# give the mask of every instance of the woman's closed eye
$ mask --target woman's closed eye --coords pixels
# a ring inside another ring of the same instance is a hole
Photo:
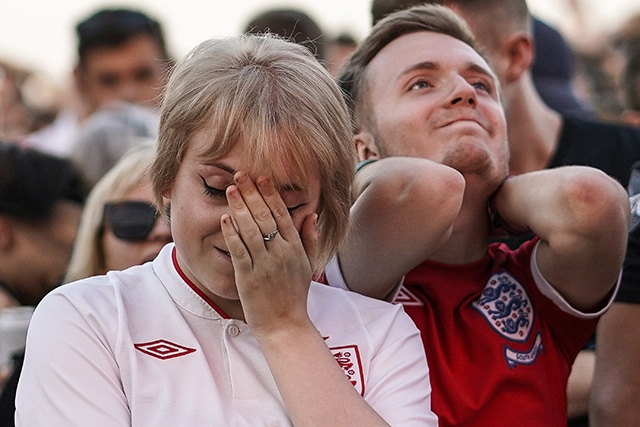
[[[226,194],[225,189],[219,189],[208,185],[204,177],[200,176],[201,180],[202,180],[203,190],[205,194],[206,195],[213,198],[222,199],[226,199]]]
[[[287,207],[287,212],[288,210],[289,215],[293,217],[294,214],[297,209],[305,205],[305,203],[304,203],[291,207]]]

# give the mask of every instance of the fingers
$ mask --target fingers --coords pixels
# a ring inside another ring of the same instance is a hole
[[[298,239],[299,235],[292,221],[291,216],[281,196],[270,178],[261,175],[256,181],[257,186],[264,201],[267,205],[270,211],[270,213],[275,222],[276,227],[279,231],[281,236],[288,241],[292,241],[292,239]]]
[[[264,176],[258,178],[255,183],[245,172],[237,172],[234,176],[235,185],[228,186],[226,192],[229,209],[238,233],[250,254],[257,255],[269,249],[274,249],[278,241],[285,241],[300,244],[300,237],[295,227],[286,205],[271,179]]]
[[[239,172],[234,175],[234,181],[238,190],[242,200],[237,200],[237,208],[242,209],[241,202],[248,210],[253,221],[257,226],[260,235],[263,236],[279,228],[272,212],[272,211],[263,196],[258,189],[251,178],[245,172]],[[279,196],[276,191],[277,196],[286,211],[286,207]]]
[[[231,218],[228,214],[224,214],[221,218],[221,227],[224,239],[233,262],[236,268],[250,269],[252,264],[251,258],[242,240],[235,227]]]

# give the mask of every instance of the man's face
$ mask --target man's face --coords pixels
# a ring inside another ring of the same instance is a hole
[[[158,99],[164,85],[164,73],[163,62],[164,56],[156,40],[148,35],[140,35],[116,47],[106,47],[94,49],[87,54],[85,63],[76,70],[76,77],[81,95],[88,104],[90,113],[110,102],[117,100],[140,104],[149,107],[157,107]]]
[[[499,181],[506,175],[508,156],[505,119],[499,95],[498,83],[493,73],[480,55],[468,45],[452,37],[434,32],[416,32],[399,37],[383,48],[367,67],[365,102],[369,103],[370,121],[355,138],[361,145],[370,140],[371,150],[381,157],[402,156],[425,158],[453,167],[468,177],[473,174]]]

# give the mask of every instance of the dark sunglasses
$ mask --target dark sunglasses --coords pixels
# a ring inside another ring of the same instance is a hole
[[[115,236],[121,240],[132,241],[139,241],[147,239],[154,227],[157,218],[159,214],[155,206],[143,201],[122,201],[105,203],[104,208],[104,222]]]

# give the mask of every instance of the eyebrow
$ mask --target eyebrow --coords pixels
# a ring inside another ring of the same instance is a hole
[[[396,79],[397,80],[401,79],[404,76],[415,71],[425,70],[429,70],[433,71],[438,70],[442,68],[439,62],[431,61],[424,61],[411,65],[407,67],[401,71]],[[474,62],[468,61],[465,65],[464,70],[473,72],[483,74],[495,81],[497,80],[495,74],[489,69],[478,64]]]

